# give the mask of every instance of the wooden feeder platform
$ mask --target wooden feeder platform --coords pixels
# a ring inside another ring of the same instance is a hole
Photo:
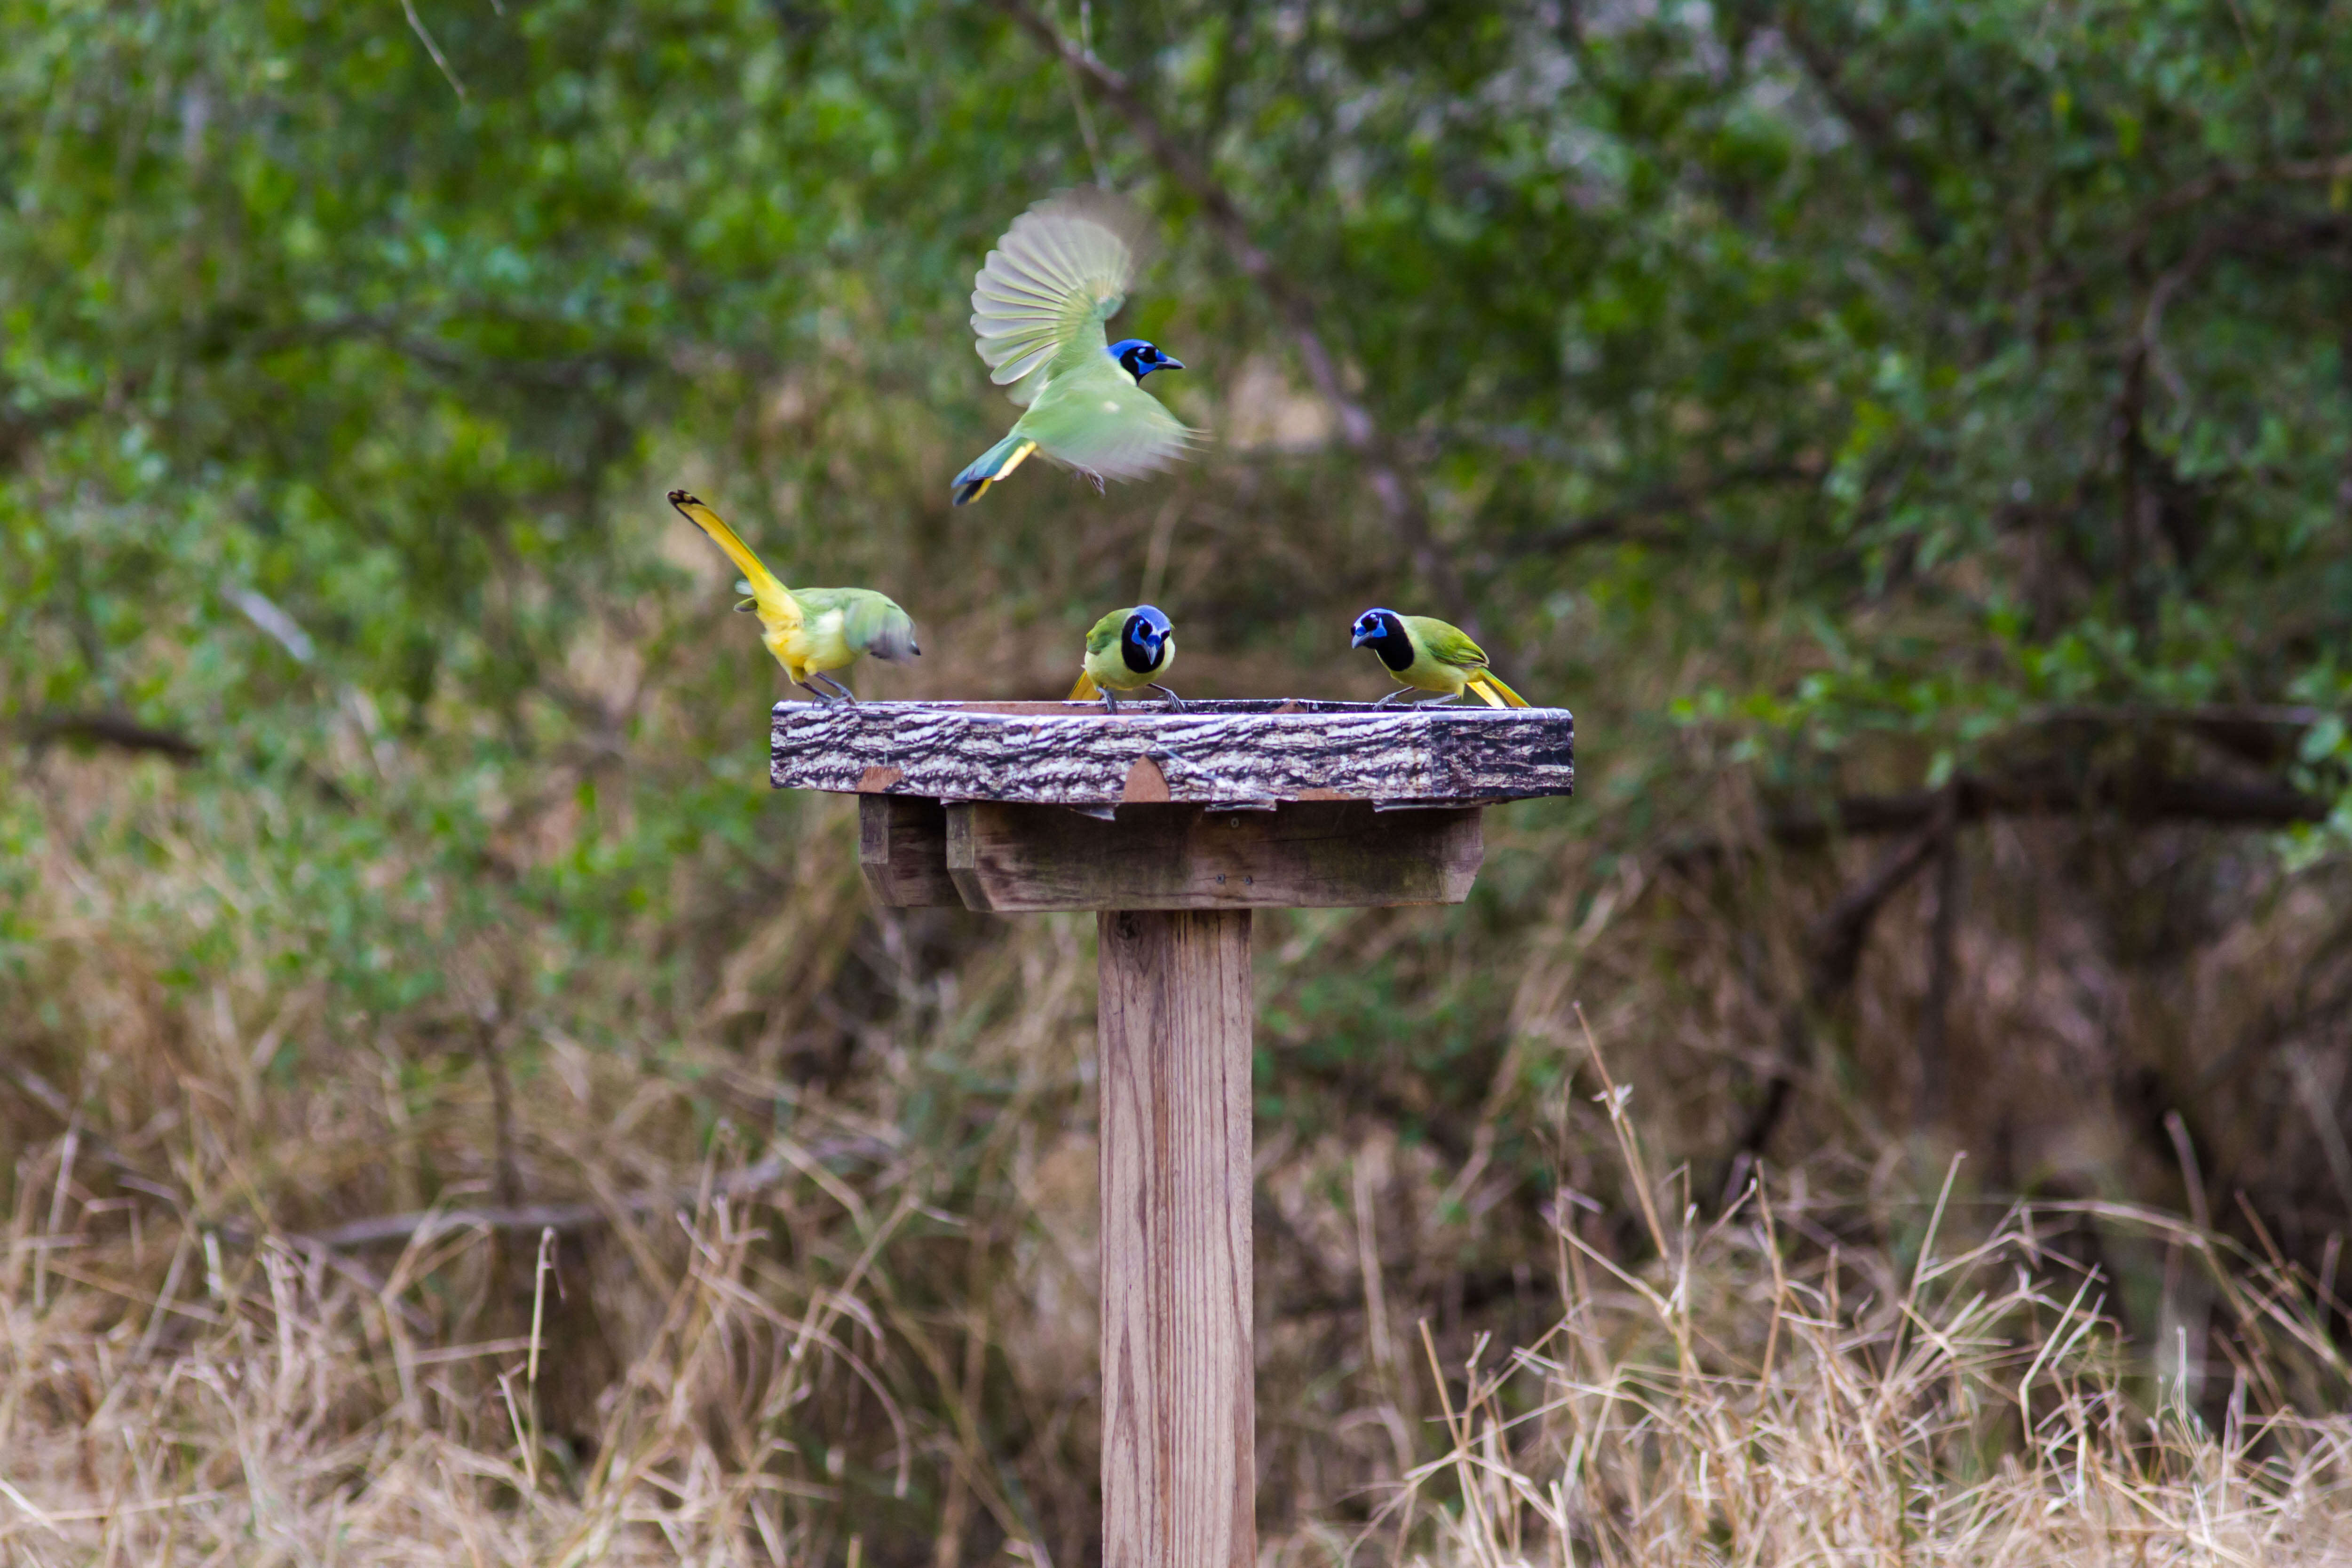
[[[1482,808],[1499,802],[1573,793],[1573,717],[1564,710],[1274,700],[1190,701],[1181,712],[1157,700],[1122,703],[956,702],[777,703],[772,724],[772,783],[860,795],[860,866],[877,900],[891,907],[953,905],[999,913],[1097,910],[1104,1568],[1253,1568],[1255,1549],[1250,909],[1456,903],[1466,898],[1483,858]]]
[[[957,905],[990,911],[1335,907],[1457,902],[1465,897],[1484,855],[1478,811],[1487,804],[1572,792],[1572,717],[1563,710],[1291,701],[1194,701],[1178,713],[1160,702],[1125,704],[1115,717],[1091,703],[778,703],[774,711],[771,774],[773,785],[861,795],[861,866],[877,898],[887,906]]]

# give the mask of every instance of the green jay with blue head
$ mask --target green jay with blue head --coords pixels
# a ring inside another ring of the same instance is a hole
[[[1150,687],[1165,694],[1174,710],[1184,710],[1181,698],[1153,677],[1164,676],[1172,666],[1175,650],[1172,626],[1167,616],[1154,605],[1146,605],[1108,612],[1088,632],[1081,671],[1066,700],[1086,700],[1099,695],[1109,711],[1118,710],[1115,693]]]
[[[1142,338],[1108,342],[1105,324],[1120,309],[1140,264],[1145,233],[1143,216],[1127,200],[1097,187],[1080,187],[1050,195],[1016,218],[975,277],[971,323],[992,381],[1025,409],[1007,435],[957,475],[951,485],[954,505],[976,500],[1035,453],[1088,476],[1099,489],[1106,479],[1128,479],[1166,468],[1201,437],[1141,385],[1155,371],[1184,368],[1181,363]]]
[[[1429,616],[1405,616],[1377,606],[1362,613],[1351,626],[1351,647],[1372,648],[1399,688],[1378,700],[1383,706],[1415,690],[1442,693],[1448,701],[1471,689],[1490,706],[1525,708],[1530,706],[1490,670],[1486,654],[1467,634],[1449,623]]]

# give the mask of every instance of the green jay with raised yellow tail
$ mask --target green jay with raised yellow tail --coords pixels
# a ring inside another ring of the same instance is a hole
[[[971,321],[978,353],[1014,402],[1026,406],[1007,435],[957,475],[951,485],[955,506],[975,500],[1035,453],[1087,475],[1100,490],[1105,479],[1129,479],[1164,468],[1181,457],[1199,437],[1141,384],[1154,371],[1184,368],[1181,363],[1140,337],[1108,342],[1105,324],[1120,308],[1140,264],[1146,224],[1131,203],[1098,187],[1079,187],[1053,195],[1017,217],[975,276]]]
[[[679,489],[668,492],[667,500],[681,514],[705,531],[742,573],[751,597],[737,608],[756,612],[762,626],[762,640],[793,681],[824,701],[828,696],[812,681],[822,681],[843,700],[856,701],[849,689],[826,672],[847,667],[865,653],[891,663],[919,656],[913,621],[895,601],[876,591],[859,588],[788,588],[773,575],[726,522],[690,492]]]
[[[1099,619],[1088,632],[1081,671],[1066,700],[1090,700],[1099,694],[1109,712],[1118,710],[1115,693],[1150,687],[1166,695],[1172,709],[1181,712],[1184,705],[1177,694],[1156,679],[1170,670],[1176,652],[1171,620],[1158,607],[1145,605],[1110,612]]]
[[[1490,706],[1525,708],[1530,705],[1491,672],[1486,654],[1467,634],[1449,623],[1428,616],[1401,615],[1391,610],[1375,607],[1363,612],[1351,626],[1352,647],[1371,648],[1399,687],[1378,700],[1383,706],[1415,690],[1444,694],[1446,700],[1457,698],[1466,689],[1473,691]]]

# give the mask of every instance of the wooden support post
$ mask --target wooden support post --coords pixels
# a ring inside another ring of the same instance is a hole
[[[1255,1558],[1252,1270],[1250,910],[1458,903],[1469,895],[1483,857],[1483,806],[1573,791],[1573,717],[1559,709],[1399,708],[1303,700],[1194,701],[1180,711],[1138,703],[1112,716],[1093,703],[778,703],[771,730],[772,783],[861,795],[859,865],[878,902],[892,907],[954,906],[994,913],[1098,911],[1104,1568],[1254,1568]]]
[[[1103,1544],[1103,1568],[1249,1568],[1255,1563],[1252,1259],[1252,1007],[1248,910],[1104,912],[1098,914]]]

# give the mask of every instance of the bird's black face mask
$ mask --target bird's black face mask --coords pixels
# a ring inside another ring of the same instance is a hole
[[[1145,606],[1127,618],[1121,636],[1121,658],[1128,668],[1139,674],[1149,674],[1156,670],[1162,661],[1166,643],[1171,629],[1166,617],[1151,606]]]
[[[1139,383],[1154,371],[1164,369],[1184,369],[1182,363],[1165,353],[1147,340],[1129,339],[1110,346],[1108,351],[1114,359]]]
[[[1412,664],[1413,658],[1412,643],[1400,617],[1388,609],[1374,609],[1364,612],[1351,627],[1351,647],[1371,647],[1391,670],[1402,670]]]

